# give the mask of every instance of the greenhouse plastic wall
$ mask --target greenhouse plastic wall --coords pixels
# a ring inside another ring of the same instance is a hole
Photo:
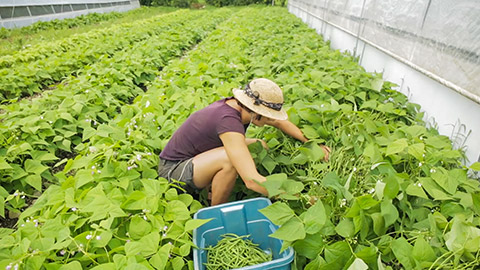
[[[34,1],[26,0],[0,0],[0,27],[11,28],[27,26],[38,21],[47,21],[55,19],[59,19],[72,18],[81,15],[96,12],[96,13],[119,12],[123,12],[140,7],[139,0],[38,0]]]
[[[397,90],[408,96],[410,101],[421,105],[428,123],[438,128],[439,132],[450,137],[457,148],[465,147],[469,165],[480,159],[480,86],[480,21],[480,2],[476,0],[359,0],[289,0],[288,5],[289,11],[300,18],[330,42],[332,48],[347,51],[358,58],[360,63],[367,71],[383,73],[384,79],[398,84]]]

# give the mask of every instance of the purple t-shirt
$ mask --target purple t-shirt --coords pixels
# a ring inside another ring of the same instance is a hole
[[[224,146],[219,137],[220,134],[227,132],[237,132],[245,135],[245,131],[248,126],[242,124],[240,112],[227,104],[226,101],[232,99],[232,96],[215,102],[189,116],[185,122],[181,126],[174,134],[160,154],[160,158],[168,160],[185,160],[193,157],[199,154],[217,147]]]

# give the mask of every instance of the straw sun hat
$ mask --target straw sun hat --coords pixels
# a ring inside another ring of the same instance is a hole
[[[279,120],[285,120],[289,117],[282,107],[284,100],[281,88],[271,80],[263,78],[253,79],[244,89],[233,89],[233,94],[236,99],[246,107],[256,113],[269,118]]]

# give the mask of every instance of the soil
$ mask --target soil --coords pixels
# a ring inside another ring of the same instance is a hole
[[[5,218],[0,217],[0,228],[14,228],[18,219],[16,218],[11,219],[7,217]]]

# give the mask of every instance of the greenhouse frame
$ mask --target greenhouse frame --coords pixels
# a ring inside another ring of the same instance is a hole
[[[94,12],[99,13],[106,13],[114,11],[121,12],[140,7],[139,0],[39,0],[34,2],[26,0],[4,0],[0,5],[0,27],[11,28],[27,26],[38,21],[47,21],[55,19],[59,19],[72,18],[80,15]]]
[[[338,0],[290,0],[288,4],[289,11],[301,19],[331,42],[332,48],[347,51],[358,59],[359,63],[368,71],[383,73],[384,79],[398,84],[397,90],[407,95],[411,102],[420,104],[425,114],[425,120],[438,129],[440,133],[449,136],[458,148],[464,147],[470,164],[480,159],[480,99],[480,22],[480,5],[475,1],[470,0],[450,1],[433,1],[429,0],[413,1],[386,1],[366,0],[360,1]]]

